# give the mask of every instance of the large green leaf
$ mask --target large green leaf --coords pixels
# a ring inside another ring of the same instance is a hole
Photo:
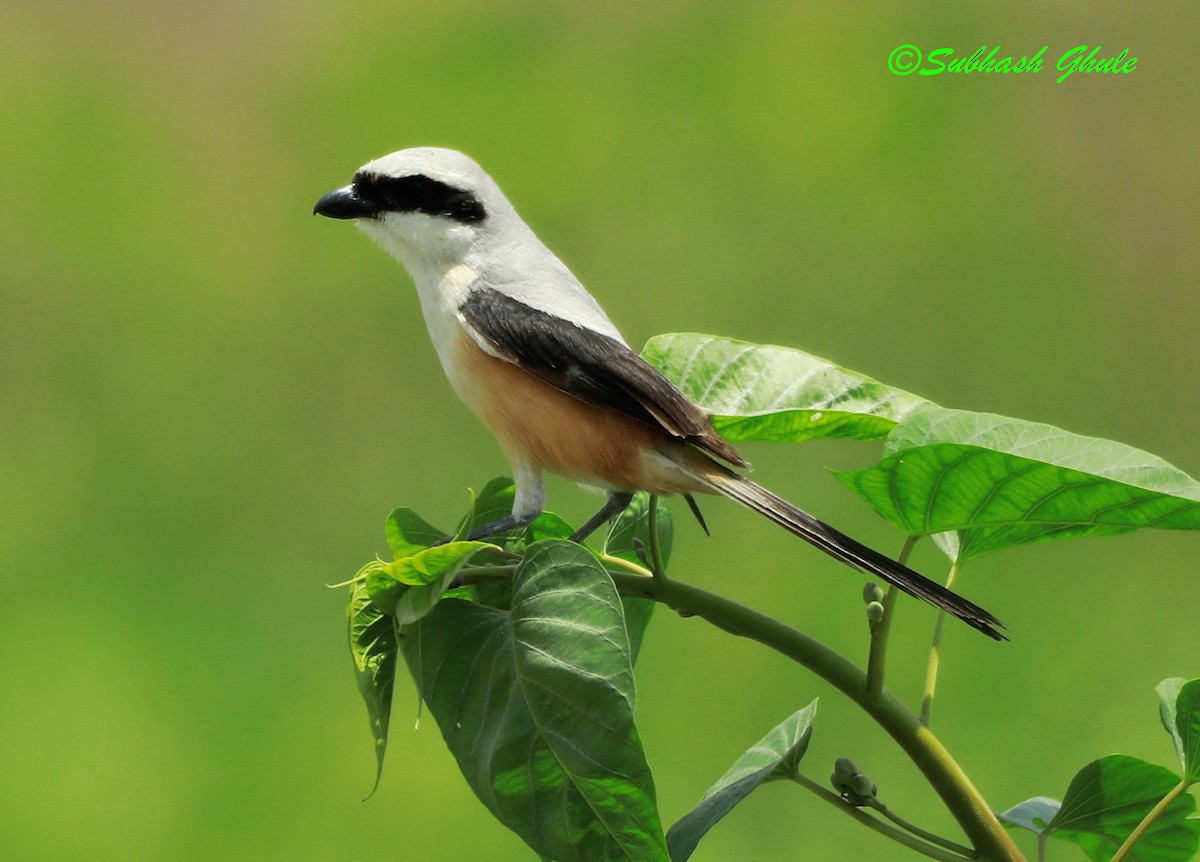
[[[643,349],[642,356],[678,385],[682,391],[713,414],[713,424],[731,442],[754,441],[791,442],[832,437],[871,440],[883,438],[899,420],[927,401],[915,395],[886,386],[870,378],[798,350],[691,333],[675,333],[653,337]]]
[[[620,600],[612,581],[590,552],[574,543],[558,540],[531,544],[514,576],[511,612],[458,600],[443,600],[424,620],[406,628],[401,648],[421,692],[471,788],[497,818],[523,838],[541,856],[557,860],[666,860],[667,854],[657,812],[653,782],[633,720],[635,697],[630,648]]]
[[[1142,820],[1179,782],[1179,778],[1165,768],[1126,755],[1110,755],[1085,766],[1073,779],[1057,813],[1045,828],[1045,833],[1077,843],[1094,862],[1107,862]],[[1193,857],[1200,845],[1200,823],[1188,819],[1196,810],[1195,799],[1186,793],[1175,798],[1145,832],[1126,857],[1131,862],[1185,862]]]
[[[795,713],[775,728],[739,758],[723,776],[704,795],[700,803],[672,826],[666,837],[672,862],[686,862],[704,835],[735,806],[763,783],[778,779],[794,779],[798,772],[800,762],[807,750],[817,706],[815,699],[811,704]]]
[[[358,688],[366,705],[375,748],[377,767],[372,794],[378,786],[382,772],[393,696],[397,654],[397,641],[392,617],[379,611],[370,600],[363,578],[351,582],[347,612],[349,641]]]
[[[1086,535],[1115,535],[1143,527],[1200,530],[1200,483],[1155,456],[1112,441],[1075,435],[1054,427],[1000,416],[928,406],[911,415],[893,429],[887,440],[884,459],[866,470],[835,475],[909,536],[958,531],[958,561],[1021,544]]]
[[[1186,680],[1179,678],[1166,679],[1155,688],[1160,696],[1160,717],[1165,728],[1172,737],[1184,774],[1189,783],[1200,781],[1200,679]]]

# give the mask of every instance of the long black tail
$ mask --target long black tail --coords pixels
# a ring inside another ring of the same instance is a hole
[[[714,465],[717,469],[706,471],[702,478],[713,490],[742,504],[853,568],[878,577],[886,582],[959,618],[972,627],[997,640],[1008,640],[997,628],[1004,628],[1003,624],[989,612],[933,581],[847,536],[744,477]]]

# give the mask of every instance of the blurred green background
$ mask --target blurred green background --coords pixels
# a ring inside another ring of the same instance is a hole
[[[372,156],[426,143],[461,148],[485,164],[533,227],[597,295],[633,344],[662,331],[696,330],[801,347],[948,405],[1012,414],[1130,443],[1200,474],[1196,437],[1200,96],[1193,45],[1200,14],[1194,3],[859,4],[509,3],[4,3],[0,7],[0,608],[0,852],[8,859],[168,860],[531,859],[531,854],[472,798],[428,717],[415,732],[416,695],[407,677],[398,685],[389,764],[371,801],[372,747],[344,641],[341,581],[382,550],[385,513],[403,502],[448,525],[466,505],[466,490],[506,471],[498,449],[443,382],[406,275],[349,226],[311,217],[312,204]],[[1166,676],[1200,676],[1195,603],[1200,535],[1151,532],[1020,549],[971,564],[961,588],[1010,624],[1013,643],[999,645],[951,626],[934,726],[997,809],[1039,793],[1059,797],[1079,766],[1117,750],[1170,766],[1173,749],[1158,724],[1153,686]],[[955,827],[905,759],[831,689],[764,649],[663,611],[650,631],[639,670],[640,724],[668,824],[684,813],[744,748],[812,697],[822,698],[808,772],[822,780],[838,755],[852,755],[905,817],[954,835]],[[859,657],[866,651],[858,579],[734,505],[711,502],[707,540],[678,507],[675,574],[763,608]],[[907,859],[909,855],[795,787],[773,784],[718,826],[696,860]],[[760,481],[886,551],[901,539],[823,471],[871,464],[877,447],[817,442],[804,447],[748,447]],[[907,43],[968,53],[981,44],[1054,57],[1082,42],[1142,57],[1133,76],[895,78],[884,65],[893,47]],[[933,614],[906,601],[893,648],[892,683],[915,703]],[[564,481],[550,482],[551,509],[581,520],[598,499]],[[925,546],[915,562],[937,576],[945,562]],[[1066,843],[1051,858],[1083,858]]]

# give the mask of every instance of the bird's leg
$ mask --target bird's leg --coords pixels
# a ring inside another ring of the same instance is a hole
[[[472,530],[467,536],[465,541],[478,541],[509,530],[522,528],[528,526],[541,513],[534,513],[519,516],[515,515],[510,515],[504,518],[483,524]],[[453,536],[434,541],[429,547],[437,547],[455,540]]]
[[[571,535],[570,540],[579,543],[585,539],[601,526],[623,512],[631,504],[634,494],[627,492],[612,492],[603,506],[583,525]]]
[[[510,515],[502,519],[486,523],[477,527],[468,534],[467,540],[475,541],[487,538],[509,530],[523,528],[533,522],[540,513],[517,515]]]

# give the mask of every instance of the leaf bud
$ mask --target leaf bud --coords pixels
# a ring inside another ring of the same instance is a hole
[[[884,590],[877,583],[869,582],[864,585],[862,594],[864,603],[868,604],[881,602],[884,595]]]
[[[873,624],[880,622],[884,615],[884,607],[879,601],[873,601],[868,604],[866,609],[868,621]]]
[[[864,799],[869,799],[875,796],[877,788],[868,775],[860,773],[852,777],[850,784],[851,790],[858,796]]]
[[[839,776],[843,782],[847,782],[854,776],[858,774],[858,767],[851,759],[844,757],[840,757],[835,762],[835,775]]]

